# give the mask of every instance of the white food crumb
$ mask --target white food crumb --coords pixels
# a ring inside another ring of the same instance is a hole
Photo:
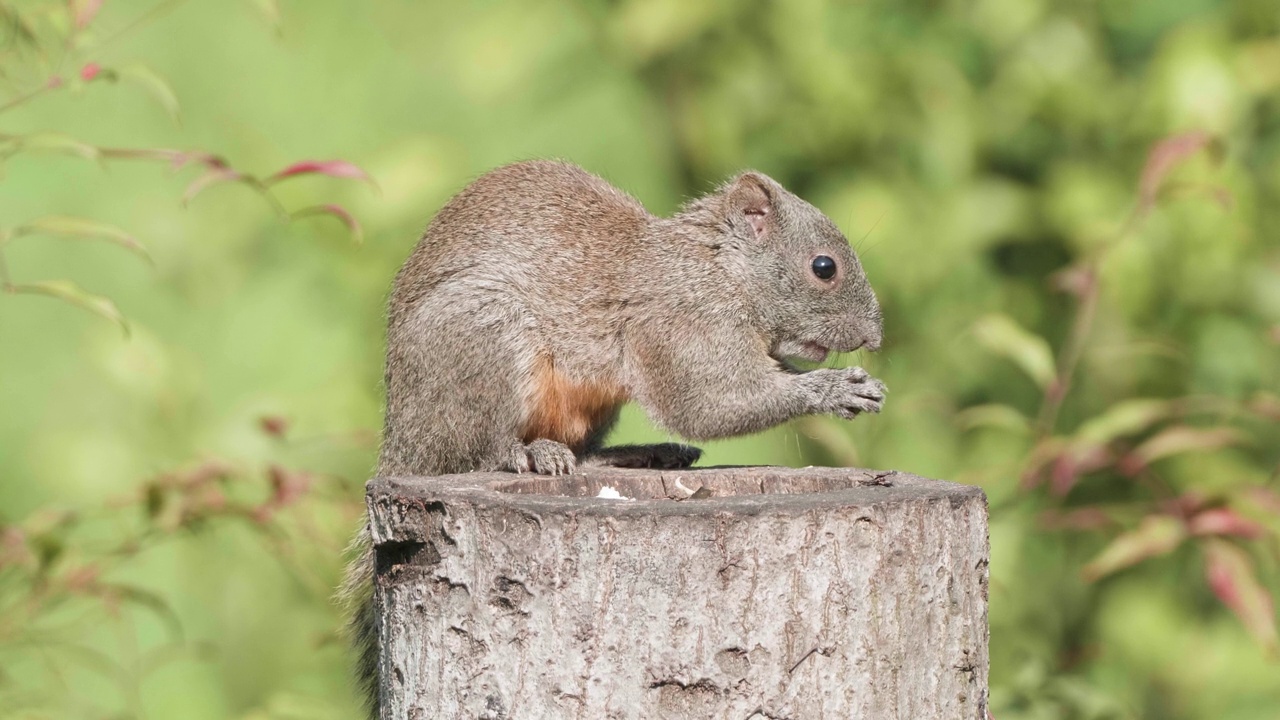
[[[633,500],[635,499],[622,496],[619,491],[612,487],[608,486],[603,486],[600,490],[596,497],[604,499],[625,500]]]

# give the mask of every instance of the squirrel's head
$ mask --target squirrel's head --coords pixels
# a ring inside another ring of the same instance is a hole
[[[773,355],[823,361],[829,351],[847,352],[863,348],[874,351],[881,346],[882,320],[879,305],[856,254],[835,224],[820,211],[759,172],[745,172],[699,203],[701,211],[712,211],[718,222],[717,258],[735,275],[741,278],[767,334]]]

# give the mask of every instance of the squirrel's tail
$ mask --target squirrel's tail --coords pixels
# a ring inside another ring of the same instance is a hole
[[[357,689],[363,699],[370,718],[377,718],[379,714],[378,701],[378,642],[375,610],[373,600],[373,588],[375,557],[367,521],[352,540],[347,555],[353,559],[347,569],[343,584],[338,593],[338,600],[346,615],[346,629],[347,639],[356,654],[356,671]]]

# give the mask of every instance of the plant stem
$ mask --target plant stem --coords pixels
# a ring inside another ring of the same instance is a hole
[[[105,38],[94,48],[94,55],[108,46],[131,33],[135,32],[158,19],[187,0],[166,0],[157,4],[120,30]]]
[[[1041,440],[1051,435],[1055,429],[1062,405],[1072,386],[1074,375],[1082,356],[1096,316],[1101,290],[1099,278],[1102,263],[1108,252],[1123,243],[1139,226],[1146,214],[1142,207],[1138,206],[1131,211],[1114,239],[1099,246],[1088,261],[1084,271],[1086,286],[1080,291],[1080,303],[1072,323],[1070,333],[1057,362],[1057,373],[1052,383],[1045,389],[1043,402],[1037,419],[1035,436]]]
[[[5,257],[2,250],[0,250],[0,290],[8,293],[12,292],[13,286]],[[0,236],[0,240],[4,239]]]
[[[12,99],[0,106],[0,113],[4,112],[33,100],[53,89],[59,87],[61,83],[56,83],[51,79],[42,86],[25,94]]]
[[[1044,400],[1036,424],[1036,436],[1042,439],[1053,433],[1063,403],[1072,386],[1075,371],[1079,363],[1096,314],[1100,290],[1097,276],[1101,258],[1093,261],[1086,272],[1088,285],[1083,294],[1066,343],[1058,361],[1058,371],[1054,381],[1045,389]]]

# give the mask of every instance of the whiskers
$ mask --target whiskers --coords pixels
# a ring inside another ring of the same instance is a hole
[[[864,235],[854,246],[855,253],[860,256],[876,246],[878,242],[869,246],[864,246],[865,243],[875,229],[876,229],[887,213],[885,209]]]

